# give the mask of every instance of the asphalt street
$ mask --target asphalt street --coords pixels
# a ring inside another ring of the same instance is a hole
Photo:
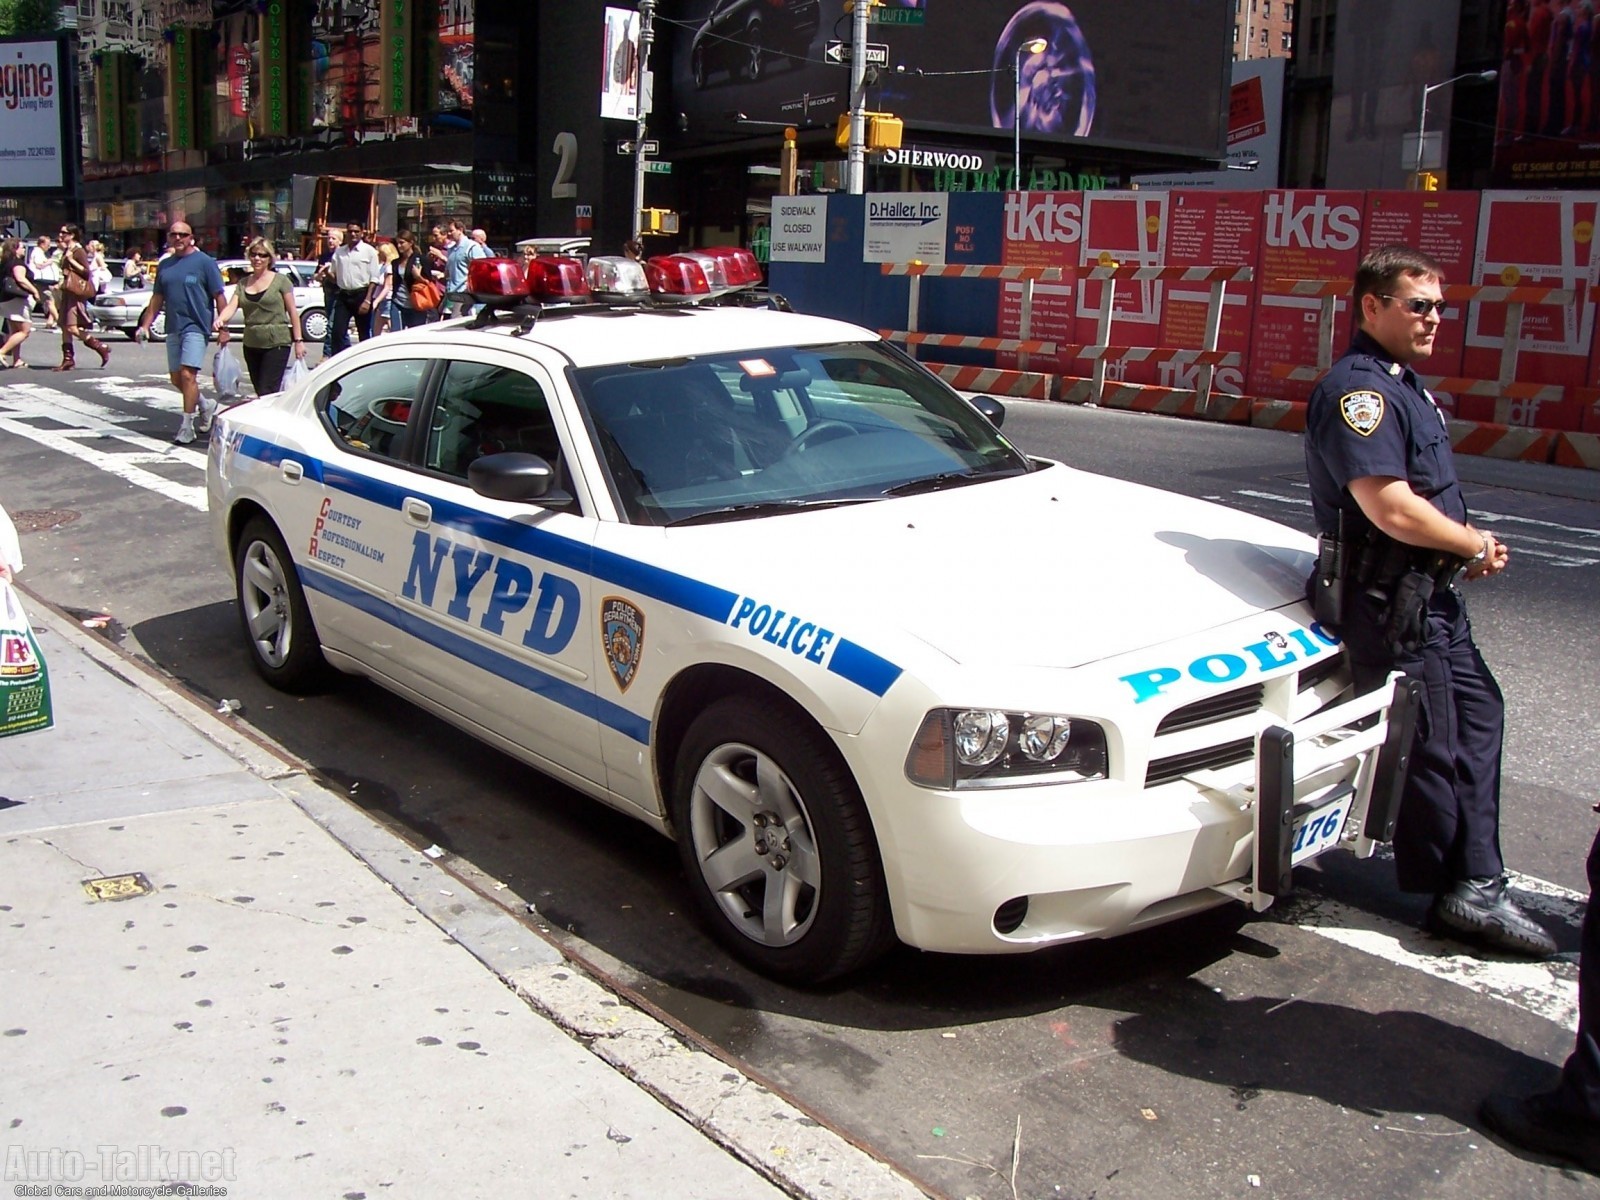
[[[782,988],[731,964],[693,920],[670,844],[358,680],[307,700],[272,693],[255,677],[238,638],[229,571],[212,546],[204,510],[202,449],[170,445],[177,409],[160,348],[115,343],[110,370],[6,372],[0,379],[0,500],[23,524],[28,586],[217,704],[238,702],[237,718],[284,747],[369,812],[421,845],[438,843],[455,869],[555,935],[567,949],[944,1197],[1432,1196],[1600,1196],[1600,1180],[1512,1154],[1486,1136],[1474,1112],[1486,1089],[1541,1087],[1572,1043],[1574,964],[1484,964],[1414,930],[1421,902],[1395,892],[1389,865],[1331,854],[1301,873],[1302,896],[1257,919],[1232,909],[1121,940],[1008,958],[960,958],[899,951],[865,975],[824,993]],[[1469,501],[1513,548],[1513,570],[1471,594],[1478,636],[1510,705],[1503,835],[1522,888],[1571,951],[1600,775],[1588,734],[1600,664],[1592,624],[1600,560],[1600,492],[1590,474],[1551,467],[1513,468],[1466,461]],[[1016,403],[1005,428],[1026,451],[1267,514],[1304,529],[1309,519],[1298,438],[1277,433]],[[1084,512],[1041,534],[1041,553],[1062,553]],[[982,567],[982,547],[951,547],[951,579]],[[27,357],[56,361],[36,336]]]

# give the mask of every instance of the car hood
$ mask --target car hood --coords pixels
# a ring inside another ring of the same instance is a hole
[[[918,496],[770,518],[666,531],[679,562],[702,560],[704,579],[720,579],[731,589],[795,611],[836,614],[839,631],[871,648],[875,631],[901,630],[958,662],[1060,668],[1077,666],[1203,631],[1301,599],[1314,558],[1313,540],[1285,526],[1210,503],[1053,464],[1030,475]]]

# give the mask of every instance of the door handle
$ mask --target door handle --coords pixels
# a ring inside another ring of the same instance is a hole
[[[431,523],[432,517],[431,505],[422,500],[407,496],[402,502],[402,510],[407,522],[420,528],[425,528]]]
[[[302,463],[289,459],[285,459],[281,462],[280,471],[281,477],[287,484],[298,484],[304,476],[304,469]]]

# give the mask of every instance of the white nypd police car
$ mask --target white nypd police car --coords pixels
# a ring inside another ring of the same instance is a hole
[[[1134,930],[1235,899],[1263,909],[1287,887],[1291,865],[1337,845],[1367,853],[1391,821],[1405,692],[1351,696],[1342,651],[1301,599],[1314,548],[1303,535],[1257,518],[1023,455],[999,434],[1000,404],[967,400],[872,332],[835,321],[761,309],[682,303],[749,274],[741,251],[651,261],[538,259],[527,275],[506,260],[479,260],[470,286],[511,311],[380,337],[325,362],[298,388],[236,407],[216,420],[207,478],[216,541],[235,575],[243,631],[260,674],[285,690],[309,689],[332,667],[365,675],[497,747],[676,838],[699,906],[724,943],[761,971],[814,982],[860,967],[896,939],[939,952],[1009,952]]]

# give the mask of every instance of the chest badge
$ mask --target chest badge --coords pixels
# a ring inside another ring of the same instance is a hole
[[[603,599],[600,606],[601,633],[607,664],[620,691],[626,692],[636,676],[644,639],[645,619],[641,610],[627,599],[611,596]]]
[[[1372,434],[1382,422],[1385,407],[1382,395],[1374,391],[1358,391],[1345,394],[1339,401],[1341,413],[1346,424],[1364,437]]]

